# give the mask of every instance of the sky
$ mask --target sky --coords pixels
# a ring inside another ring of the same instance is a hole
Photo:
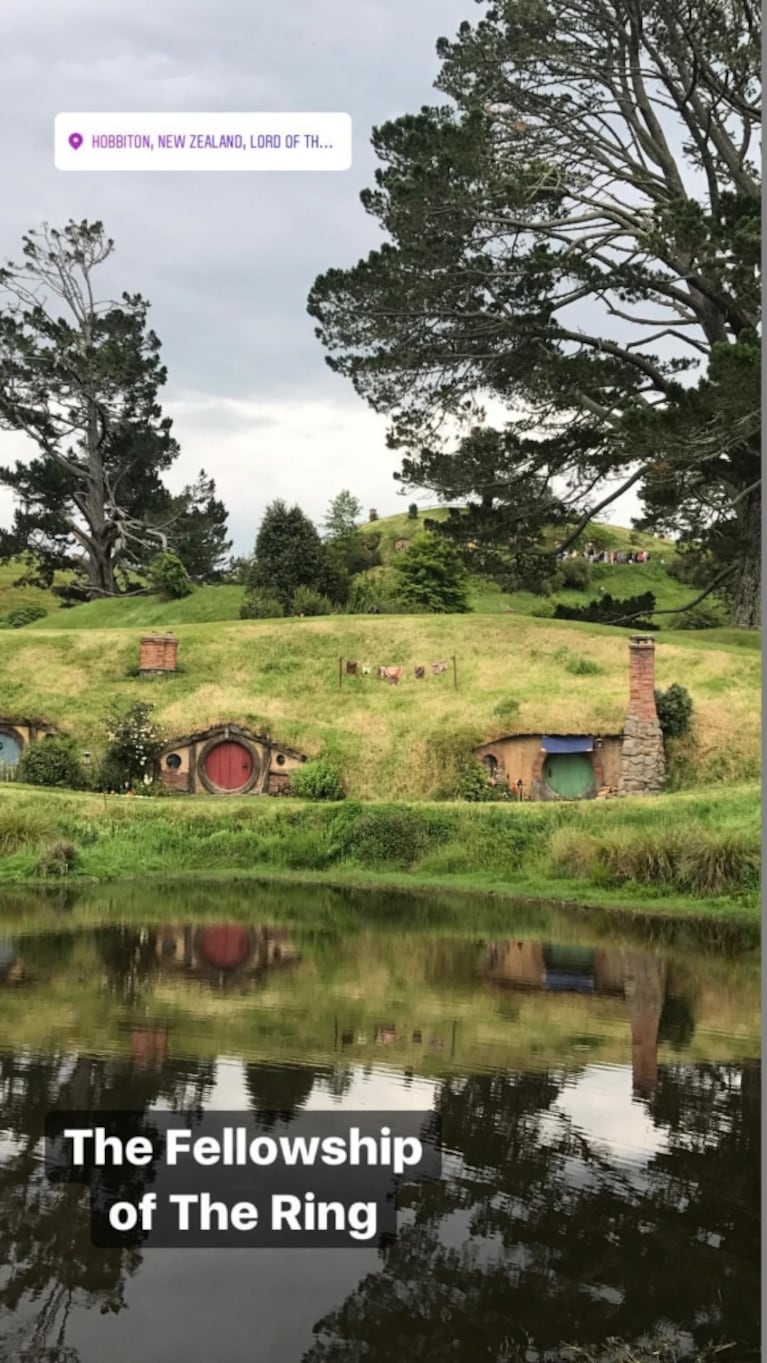
[[[326,5],[300,0],[277,6],[242,0],[109,0],[3,0],[4,77],[0,91],[0,170],[6,191],[0,211],[0,259],[17,260],[22,233],[45,222],[62,227],[70,218],[100,220],[116,244],[115,254],[99,271],[104,297],[139,291],[152,302],[151,323],[161,340],[169,378],[162,400],[183,452],[166,480],[177,491],[205,467],[230,511],[230,529],[238,554],[251,549],[265,506],[277,496],[299,504],[319,522],[332,496],[345,487],[381,516],[403,510],[414,494],[403,498],[392,478],[400,459],[385,447],[386,420],[373,414],[347,381],[329,370],[305,306],[315,276],[331,267],[348,267],[381,243],[381,231],[359,204],[359,191],[371,184],[376,163],[369,140],[375,125],[445,99],[431,88],[438,71],[435,42],[478,14],[472,0],[339,0]],[[344,172],[160,173],[61,172],[53,167],[53,121],[58,112],[250,112],[349,112],[353,128],[353,168]],[[24,457],[31,451],[25,437],[0,432],[0,463]],[[12,508],[10,493],[0,488],[0,524],[9,524]]]

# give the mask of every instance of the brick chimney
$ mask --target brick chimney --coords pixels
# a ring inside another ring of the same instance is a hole
[[[619,789],[622,794],[645,794],[656,793],[662,789],[665,778],[665,751],[655,700],[655,640],[650,636],[633,636],[629,642],[629,706],[624,728]]]
[[[629,685],[630,691],[628,716],[644,722],[651,723],[658,719],[654,693],[655,689],[655,641],[651,637],[635,636],[629,641]]]
[[[171,673],[176,671],[177,665],[178,640],[172,635],[168,634],[164,635],[153,634],[142,637],[140,641],[140,674],[145,675],[152,675],[160,673]]]

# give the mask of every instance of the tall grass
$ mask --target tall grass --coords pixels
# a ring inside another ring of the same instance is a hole
[[[757,788],[744,786],[718,798],[710,792],[627,801],[503,806],[365,804],[355,801],[332,805],[266,800],[130,799],[39,793],[18,786],[7,796],[0,787],[0,881],[34,879],[62,841],[75,849],[61,874],[102,878],[189,872],[257,872],[266,868],[324,873],[403,873],[421,880],[495,886],[512,892],[521,884],[541,896],[560,894],[564,885],[584,895],[595,889],[620,892],[624,903],[680,903],[692,909],[697,901],[749,910],[757,905],[760,861]]]

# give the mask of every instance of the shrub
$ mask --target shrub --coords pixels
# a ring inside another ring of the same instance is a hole
[[[442,846],[449,841],[454,831],[451,821],[423,813],[395,807],[381,806],[364,811],[349,824],[346,830],[346,850],[352,859],[368,867],[385,865],[405,869],[411,866],[434,848]]]
[[[300,798],[311,800],[339,801],[345,798],[345,789],[341,778],[335,767],[325,759],[319,759],[303,765],[290,774],[290,789],[292,794]]]
[[[592,600],[582,607],[567,606],[560,604],[555,607],[554,617],[558,619],[578,620],[590,623],[596,623],[624,625],[630,623],[633,628],[651,632],[659,628],[648,617],[652,615],[656,606],[656,598],[650,591],[633,597],[622,599],[615,599],[608,593]]]
[[[294,591],[291,601],[290,612],[291,616],[301,616],[316,617],[330,614],[332,610],[332,604],[329,598],[313,588],[305,586],[300,586]]]
[[[240,619],[266,619],[281,618],[285,613],[281,599],[274,591],[264,588],[251,588],[246,594],[245,599],[240,608]]]
[[[73,740],[66,738],[48,737],[30,744],[23,749],[19,760],[17,776],[20,781],[33,785],[74,789],[82,788],[86,784],[80,755]]]
[[[577,655],[567,657],[564,663],[565,669],[570,675],[577,676],[590,676],[602,674],[603,670],[597,663],[588,658]]]
[[[470,610],[468,574],[457,546],[445,537],[434,533],[426,533],[412,541],[408,550],[397,558],[393,566],[398,584],[398,591],[405,603],[422,607],[434,613],[465,613]]]
[[[6,623],[9,628],[21,628],[37,620],[44,618],[48,612],[40,605],[31,604],[17,607],[9,612],[6,618]]]
[[[568,558],[560,563],[559,571],[565,588],[578,591],[585,590],[590,586],[592,578],[591,566],[587,559],[580,558],[572,559]]]
[[[366,573],[352,580],[346,607],[347,614],[364,614],[372,612],[392,614],[401,613],[408,608],[398,595],[393,584],[393,570],[381,568]]]
[[[508,785],[503,781],[493,784],[484,765],[476,759],[472,758],[463,768],[459,776],[458,791],[458,798],[472,802],[492,802],[508,800],[512,798]]]
[[[151,718],[153,705],[143,702],[137,702],[122,711],[114,709],[106,721],[108,744],[105,754],[104,764],[115,779],[114,788],[122,788],[126,782],[131,783],[136,780],[142,780],[145,774],[153,775],[162,747],[162,738],[158,728]]]
[[[672,684],[666,691],[655,690],[656,707],[661,728],[664,738],[682,738],[690,732],[693,712],[693,701],[686,688],[678,684]]]
[[[176,554],[164,552],[156,555],[151,561],[147,570],[147,579],[152,591],[165,600],[181,599],[190,595],[194,589],[182,560]]]
[[[107,754],[97,766],[95,774],[95,783],[98,790],[109,793],[117,793],[123,791],[128,781],[121,763]]]
[[[42,877],[65,876],[75,869],[78,857],[77,849],[73,843],[68,841],[56,841],[39,858],[34,869],[36,875]]]
[[[417,520],[419,512],[417,504],[409,504],[408,511],[408,519],[413,520]]]

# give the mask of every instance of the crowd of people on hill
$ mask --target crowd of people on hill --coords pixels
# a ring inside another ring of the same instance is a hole
[[[624,564],[645,563],[650,561],[651,555],[649,551],[640,549],[633,551],[600,550],[590,541],[583,550],[574,549],[561,551],[557,556],[560,561],[571,559],[584,558],[590,563]]]

